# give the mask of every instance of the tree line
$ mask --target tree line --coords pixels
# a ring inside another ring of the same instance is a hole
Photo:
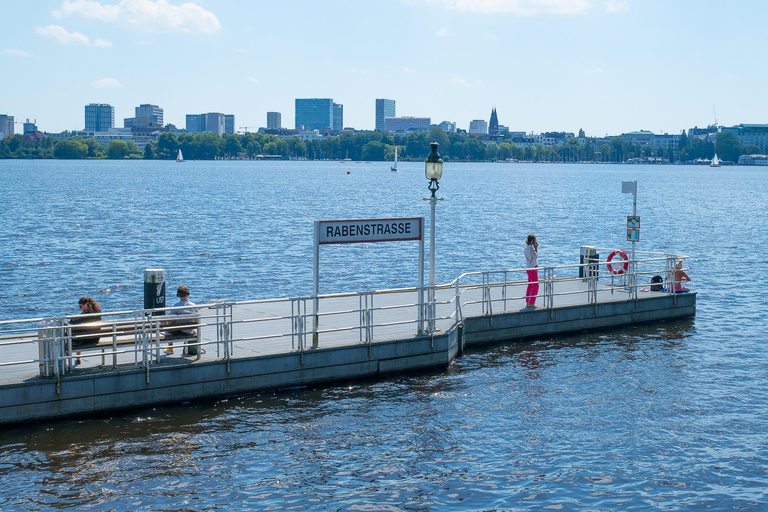
[[[425,159],[430,151],[429,143],[435,139],[440,145],[438,150],[445,161],[486,161],[509,160],[541,162],[579,162],[590,161],[610,163],[625,162],[630,159],[655,157],[673,162],[685,162],[700,159],[711,159],[716,152],[721,160],[735,162],[741,154],[761,153],[757,146],[742,147],[740,140],[734,134],[727,132],[718,133],[715,142],[688,137],[682,132],[678,151],[639,146],[619,137],[599,145],[594,138],[582,143],[576,137],[557,145],[519,145],[509,140],[485,143],[473,135],[462,133],[447,133],[437,126],[429,132],[416,132],[405,135],[392,135],[382,132],[360,132],[319,140],[303,141],[296,137],[284,139],[271,135],[255,133],[218,135],[213,133],[176,134],[172,132],[162,132],[156,140],[149,141],[142,153],[134,141],[113,140],[105,147],[93,138],[54,139],[48,136],[38,141],[27,141],[18,134],[0,141],[0,158],[119,159],[175,159],[180,149],[186,159],[200,160],[272,157],[318,160],[339,160],[347,158],[360,161],[393,161],[396,146],[399,159],[417,161]]]

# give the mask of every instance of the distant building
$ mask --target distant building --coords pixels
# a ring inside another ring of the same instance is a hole
[[[654,145],[655,134],[649,131],[641,130],[639,131],[631,132],[622,134],[620,138],[629,142],[637,146],[644,147],[653,147]]]
[[[768,124],[741,124],[731,127],[722,127],[721,132],[730,132],[737,136],[743,146],[753,145],[759,147],[762,152],[768,152]]]
[[[431,118],[411,117],[405,116],[407,117],[401,117],[385,118],[385,131],[392,133],[405,133],[414,131],[427,132],[430,130],[431,122]]]
[[[437,125],[447,133],[455,133],[456,131],[456,122],[444,121]]]
[[[341,104],[333,103],[333,118],[332,129],[335,131],[339,131],[343,129],[343,105]]]
[[[500,133],[498,119],[495,107],[494,107],[491,114],[490,121],[488,125],[488,135],[492,137],[497,137]]]
[[[31,121],[27,118],[25,122],[23,125],[23,135],[28,135],[36,133],[38,129],[36,125],[36,119],[35,121]]]
[[[142,104],[135,108],[135,118],[126,118],[124,125],[125,127],[129,127],[127,121],[130,119],[149,119],[152,123],[153,126],[161,128],[164,126],[163,113],[163,109],[156,105],[146,104]]]
[[[0,114],[0,140],[1,140],[9,136],[14,135],[14,116],[10,116],[6,114]]]
[[[279,130],[282,128],[281,119],[281,112],[267,112],[267,130]]]
[[[711,135],[715,135],[718,133],[719,129],[717,125],[710,125],[705,128],[698,128],[697,126],[693,128],[689,128],[688,133],[688,137],[692,138],[694,137],[703,139],[707,139]]]
[[[224,114],[224,133],[229,134],[235,134],[235,115],[230,115]]]
[[[108,104],[100,104],[92,103],[85,106],[85,131],[106,132],[115,127],[115,114],[114,107]]]
[[[375,99],[375,131],[385,131],[385,118],[396,118],[396,104],[395,100],[387,99]]]
[[[328,98],[310,98],[308,99],[295,99],[295,128],[298,130],[302,129],[309,130],[330,130],[334,129],[334,103],[332,99]]]
[[[488,134],[488,123],[484,120],[474,120],[470,122],[469,129],[469,133],[473,135],[484,135]]]
[[[654,147],[659,148],[666,151],[671,151],[675,152],[679,151],[680,147],[680,134],[671,134],[665,133],[662,135],[655,135],[654,140]]]
[[[204,114],[186,114],[186,129],[188,133],[201,133],[206,132],[215,133],[220,136],[226,133],[234,133],[234,126],[235,122],[234,115],[227,115],[220,113],[208,113]]]

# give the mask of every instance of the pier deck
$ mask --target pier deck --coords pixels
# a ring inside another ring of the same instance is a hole
[[[19,422],[271,389],[319,384],[448,365],[466,346],[658,321],[695,315],[696,293],[674,294],[641,290],[634,299],[627,285],[612,287],[610,279],[592,280],[593,293],[588,293],[590,280],[572,279],[550,279],[550,290],[544,286],[537,301],[538,309],[525,309],[524,296],[527,283],[509,281],[437,288],[435,298],[435,333],[419,332],[419,294],[413,289],[320,297],[317,345],[312,346],[312,299],[243,302],[231,304],[226,323],[201,305],[201,331],[204,353],[199,357],[182,355],[182,347],[175,343],[173,355],[165,355],[162,341],[147,352],[155,358],[148,364],[137,363],[137,348],[121,346],[113,369],[111,351],[103,364],[101,351],[82,352],[82,364],[56,376],[41,376],[37,340],[3,347],[5,361],[28,362],[6,366],[0,374],[0,423]],[[220,341],[224,323],[229,330],[227,342]]]

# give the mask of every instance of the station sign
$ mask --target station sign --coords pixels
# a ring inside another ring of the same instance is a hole
[[[422,240],[423,234],[423,217],[411,218],[371,219],[338,220],[319,221],[318,244],[367,243],[418,240]]]

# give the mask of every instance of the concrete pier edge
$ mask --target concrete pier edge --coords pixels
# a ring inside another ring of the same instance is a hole
[[[687,294],[645,297],[634,300],[578,305],[468,317],[435,336],[418,336],[407,339],[387,340],[336,347],[324,347],[281,354],[153,366],[151,371],[135,367],[82,372],[62,377],[58,386],[55,378],[36,377],[25,382],[0,386],[0,425],[83,416],[226,396],[240,395],[276,389],[323,385],[447,367],[466,347],[640,324],[695,316],[696,292]]]

